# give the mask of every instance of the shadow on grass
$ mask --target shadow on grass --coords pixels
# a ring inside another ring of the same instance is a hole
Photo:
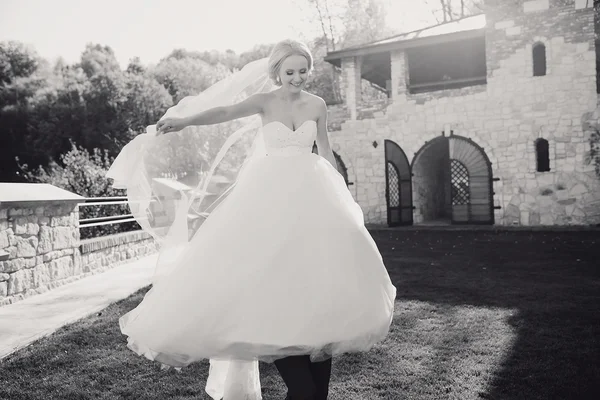
[[[418,346],[421,329],[429,325],[425,322],[428,311],[443,315],[434,319],[438,325],[429,336],[425,335],[421,342],[433,347],[429,352],[430,376],[421,373],[416,380],[407,379],[410,375],[401,375],[410,385],[428,386],[427,382],[436,378],[435,393],[417,398],[548,399],[575,399],[600,398],[600,272],[597,266],[600,259],[600,239],[597,232],[530,233],[522,232],[446,232],[404,231],[400,232],[379,232],[374,236],[390,269],[390,275],[397,288],[397,316],[390,336],[397,343],[408,342],[414,350]],[[418,319],[411,319],[410,311],[419,309],[415,303],[420,305]],[[443,309],[451,309],[460,314],[457,318]],[[416,361],[408,355],[398,352],[403,357]],[[400,393],[396,398],[409,398]],[[456,326],[468,322],[467,326]]]
[[[600,317],[600,274],[596,266],[600,251],[598,235],[594,232],[543,233],[507,232],[457,232],[404,230],[373,233],[398,291],[394,321],[387,339],[367,353],[349,354],[334,358],[330,400],[477,399],[577,399],[600,398]],[[50,399],[210,399],[204,392],[209,362],[193,364],[179,373],[173,370],[161,371],[158,365],[130,352],[118,327],[118,318],[139,304],[147,288],[128,298],[110,306],[102,312],[66,327],[7,358],[0,365],[0,399]],[[260,364],[264,400],[279,400],[285,397],[285,388],[273,364]]]

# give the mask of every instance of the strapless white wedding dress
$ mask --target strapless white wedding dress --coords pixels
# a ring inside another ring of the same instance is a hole
[[[256,360],[271,362],[284,356],[307,354],[315,361],[346,352],[366,351],[387,335],[392,319],[396,293],[375,243],[364,226],[363,213],[349,192],[343,178],[327,160],[311,152],[317,131],[316,122],[309,120],[293,131],[280,122],[271,122],[262,127],[267,154],[244,171],[232,192],[207,219],[192,239],[185,253],[169,276],[152,287],[138,306],[120,319],[121,330],[128,338],[128,347],[137,353],[170,366],[181,367],[203,359],[211,359],[211,375],[216,381],[206,386],[213,398],[221,398],[228,360],[243,360],[236,366],[258,371]],[[209,386],[216,387],[211,394]]]

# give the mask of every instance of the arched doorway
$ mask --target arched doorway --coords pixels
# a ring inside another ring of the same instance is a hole
[[[394,142],[390,140],[385,140],[386,191],[387,219],[388,226],[392,226],[413,225],[413,209],[412,194],[411,171],[409,162],[403,150]]]
[[[484,150],[470,139],[455,135],[449,137],[441,136],[425,144],[416,154],[411,165],[413,177],[417,222],[425,224],[441,224],[445,223],[460,224],[494,224],[493,203],[493,180],[491,164]]]
[[[417,152],[412,161],[411,169],[413,176],[413,187],[415,211],[415,223],[422,224],[450,224],[451,218],[451,212],[449,174],[448,168],[449,164],[449,152],[448,141],[446,137],[442,136],[428,142]]]

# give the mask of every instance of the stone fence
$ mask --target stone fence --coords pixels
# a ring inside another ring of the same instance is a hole
[[[130,232],[84,240],[80,240],[79,227],[79,205],[85,198],[53,186],[45,184],[0,183],[0,306],[10,304],[30,296],[35,295],[93,274],[99,273],[123,263],[155,252],[156,246],[153,239],[143,231]]]

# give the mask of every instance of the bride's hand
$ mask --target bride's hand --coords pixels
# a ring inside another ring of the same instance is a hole
[[[184,129],[187,125],[185,118],[166,118],[157,122],[156,127],[158,133],[164,134],[172,132],[176,132]]]

